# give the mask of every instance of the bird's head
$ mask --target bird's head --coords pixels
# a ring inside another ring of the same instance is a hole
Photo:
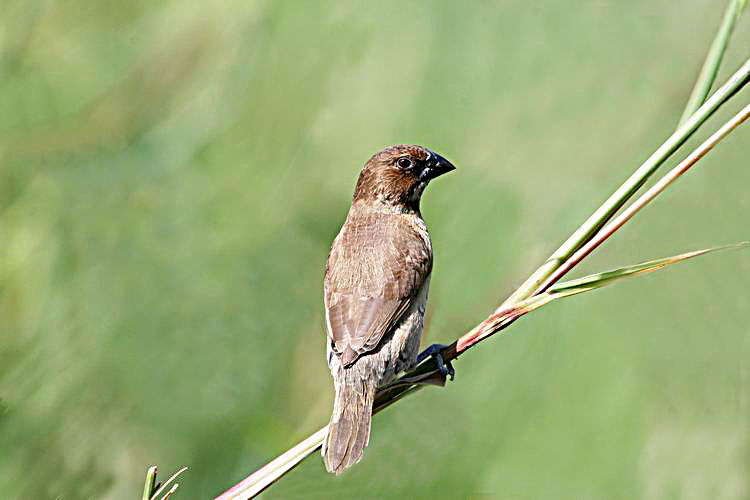
[[[365,165],[358,180],[353,199],[353,202],[380,203],[403,209],[410,209],[419,210],[419,203],[423,190],[431,180],[456,168],[448,160],[424,147],[413,145],[397,145],[385,149],[372,156]]]

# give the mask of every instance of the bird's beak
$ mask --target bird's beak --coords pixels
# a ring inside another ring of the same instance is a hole
[[[420,176],[420,180],[428,181],[453,170],[456,168],[453,164],[443,157],[436,153],[430,151],[430,156],[425,167]]]

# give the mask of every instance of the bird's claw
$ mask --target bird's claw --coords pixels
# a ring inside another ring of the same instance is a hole
[[[452,382],[455,376],[455,370],[450,361],[446,362],[443,361],[441,354],[437,353],[435,357],[438,367],[438,368],[442,375],[449,377]]]
[[[438,369],[443,376],[448,377],[452,380],[454,380],[455,374],[455,370],[450,361],[446,362],[443,359],[441,352],[444,349],[449,346],[434,343],[417,356],[417,362],[420,363],[425,359],[432,356],[435,360]]]

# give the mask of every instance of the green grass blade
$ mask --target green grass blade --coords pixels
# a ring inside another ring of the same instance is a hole
[[[669,265],[702,255],[718,251],[748,247],[749,241],[736,244],[714,247],[685,253],[669,257],[649,261],[619,268],[556,284],[546,292],[533,297],[518,304],[525,312],[529,312],[545,304],[557,299],[608,286],[622,279],[645,273],[656,271]]]
[[[689,98],[679,123],[681,125],[686,122],[705,101],[715,80],[717,73],[736,23],[744,7],[745,0],[730,0],[718,32],[710,48],[700,72],[698,78]]]
[[[559,283],[551,287],[546,291],[502,308],[494,313],[482,323],[460,338],[456,343],[455,353],[454,357],[444,356],[445,359],[452,359],[487,338],[502,330],[518,318],[555,300],[603,287],[625,278],[648,272],[652,272],[672,264],[704,254],[717,251],[748,246],[748,241],[737,244],[710,248],[681,254],[670,257],[645,262]]]
[[[189,467],[184,467],[181,469],[164,482],[158,490],[153,494],[151,498],[157,498],[161,493],[165,491],[166,487],[171,483],[181,474]],[[168,492],[168,496],[172,494],[176,488],[172,487],[174,488]]]
[[[157,466],[153,466],[148,469],[143,493],[142,500],[151,500],[152,496],[156,484],[157,470]]]

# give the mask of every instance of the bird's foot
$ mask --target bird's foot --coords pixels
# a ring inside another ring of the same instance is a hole
[[[440,344],[433,344],[426,349],[417,356],[417,363],[421,363],[425,359],[429,357],[433,357],[441,374],[446,377],[450,377],[450,380],[453,380],[455,375],[455,370],[450,361],[445,362],[440,352],[448,346]]]

